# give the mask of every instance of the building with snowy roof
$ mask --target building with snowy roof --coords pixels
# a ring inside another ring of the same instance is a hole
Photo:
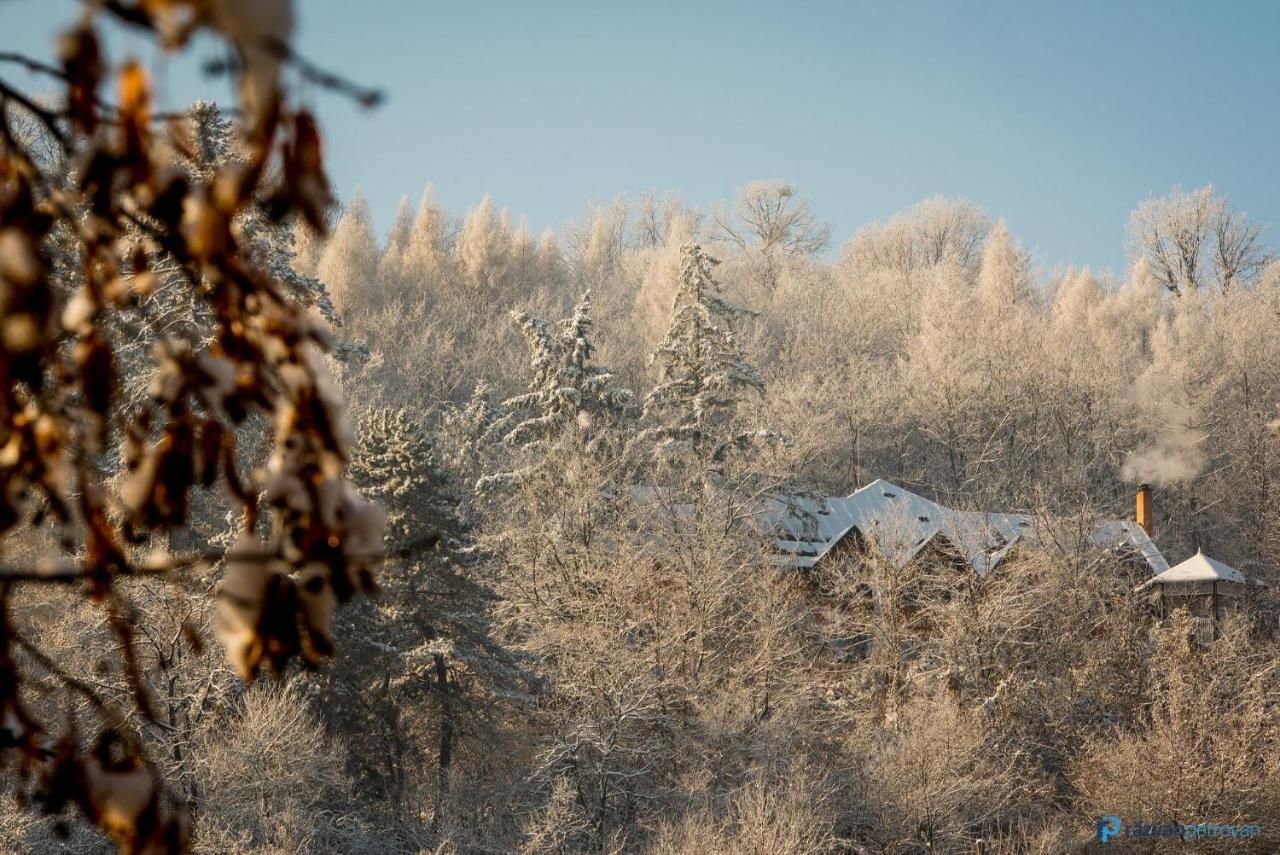
[[[1193,556],[1137,586],[1136,593],[1147,596],[1163,616],[1178,608],[1186,608],[1194,617],[1216,621],[1221,618],[1224,608],[1237,608],[1253,586],[1243,574],[1231,566],[1198,552]]]
[[[1171,569],[1139,520],[1150,507],[1150,490],[1139,489],[1138,520],[1105,520],[1086,527],[1071,538],[1064,529],[1049,531],[1049,521],[1023,514],[957,510],[941,505],[881,478],[846,497],[819,499],[804,497],[777,497],[764,516],[774,535],[775,565],[807,570],[832,557],[851,552],[862,554],[871,548],[900,568],[926,555],[944,558],[983,575],[993,570],[1017,548],[1073,541],[1072,546],[1111,551],[1155,578]]]

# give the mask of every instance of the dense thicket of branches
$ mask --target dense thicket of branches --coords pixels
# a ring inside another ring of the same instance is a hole
[[[1175,559],[1199,545],[1264,580],[1276,557],[1273,490],[1280,270],[1265,267],[1228,289],[1165,287],[1140,247],[1123,281],[1075,270],[1040,272],[1006,227],[966,204],[934,199],[854,236],[832,262],[800,249],[763,255],[750,230],[653,197],[592,212],[582,224],[536,242],[486,202],[458,222],[426,194],[417,214],[403,207],[385,247],[374,242],[362,203],[347,208],[328,241],[294,240],[292,270],[325,270],[340,284],[337,383],[356,404],[353,479],[387,508],[390,552],[382,598],[339,615],[340,659],[319,677],[244,693],[227,670],[175,643],[182,626],[210,626],[209,600],[150,584],[134,600],[147,629],[138,668],[164,714],[135,725],[141,744],[194,815],[197,848],[394,851],[443,846],[465,851],[967,851],[980,835],[1013,851],[1062,852],[1091,834],[1093,813],[1280,821],[1267,781],[1277,768],[1274,612],[1259,604],[1206,653],[1185,624],[1162,626],[1130,598],[1133,577],[1093,555],[1030,554],[986,580],[940,575],[927,566],[834,565],[803,578],[774,570],[751,523],[761,492],[782,486],[841,493],[884,475],[961,507],[1019,508],[1076,519],[1128,515],[1134,480],[1157,483],[1157,541]],[[22,606],[21,622],[48,641],[70,672],[127,698],[128,681],[74,654],[85,636],[110,630],[94,610],[47,596]],[[715,437],[788,437],[730,455],[692,454],[677,468],[655,464],[654,441],[702,425]],[[187,536],[215,548],[230,529],[217,505],[197,503]],[[235,762],[257,751],[281,765],[270,788]],[[39,841],[48,830],[16,819],[11,840]],[[319,792],[333,793],[324,823],[307,817]],[[15,561],[44,547],[29,538],[8,547]],[[249,447],[268,440],[248,424],[240,438]],[[739,202],[754,217],[777,207]]]
[[[734,207],[704,215],[670,199],[621,200],[537,241],[487,202],[454,219],[427,192],[417,213],[403,205],[385,245],[374,243],[359,205],[350,214],[366,285],[343,295],[341,337],[359,357],[343,364],[344,384],[360,406],[413,416],[399,456],[455,503],[428,525],[448,531],[448,545],[426,562],[467,583],[447,605],[415,569],[385,622],[350,629],[379,646],[363,712],[344,703],[321,713],[333,733],[350,739],[348,768],[386,794],[352,809],[385,840],[470,851],[969,852],[980,836],[996,851],[1058,853],[1086,844],[1098,812],[1156,821],[1280,821],[1280,805],[1265,783],[1278,768],[1275,612],[1264,594],[1204,650],[1185,621],[1161,622],[1132,598],[1135,576],[1108,559],[1054,548],[1021,557],[985,580],[927,566],[838,563],[803,578],[773,569],[752,522],[761,493],[783,488],[842,494],[884,476],[960,507],[1020,509],[1073,521],[1130,516],[1136,482],[1156,484],[1158,544],[1176,561],[1199,546],[1262,580],[1275,564],[1276,401],[1280,401],[1280,266],[1242,266],[1230,287],[1167,287],[1142,240],[1141,221],[1175,219],[1188,194],[1145,202],[1134,221],[1132,266],[1123,277],[1039,268],[1007,227],[965,203],[936,198],[857,233],[831,259],[816,254],[824,234],[790,187],[752,185]],[[654,447],[681,438],[706,444],[672,468]],[[717,456],[725,437],[786,437]],[[416,616],[441,634],[391,642]],[[382,463],[368,469],[393,490],[403,471]],[[336,237],[319,253],[342,270]],[[371,758],[365,737],[375,733],[383,748]],[[635,402],[600,392],[634,388]]]
[[[982,578],[930,564],[839,557],[808,574],[776,569],[757,519],[762,497],[783,490],[842,495],[883,476],[962,508],[1023,510],[1073,523],[1128,515],[1136,481],[1156,484],[1158,544],[1175,560],[1199,547],[1265,581],[1280,556],[1275,494],[1280,468],[1280,272],[1259,229],[1210,188],[1142,202],[1130,223],[1131,266],[1122,277],[1040,268],[1006,226],[967,203],[935,198],[859,232],[829,256],[830,233],[794,185],[755,181],[727,205],[697,212],[668,196],[616,201],[537,239],[488,199],[455,218],[426,190],[416,211],[405,201],[382,241],[359,194],[330,212],[313,123],[279,97],[279,64],[350,91],[289,54],[287,2],[224,21],[217,10],[254,4],[107,3],[102,10],[183,43],[182,12],[232,42],[242,83],[237,121],[207,103],[160,123],[137,65],[118,71],[119,103],[108,108],[92,13],[63,40],[65,102],[43,107],[6,87],[0,158],[0,528],[0,850],[192,849],[204,852],[970,852],[979,837],[995,852],[1061,853],[1087,845],[1100,812],[1146,821],[1258,822],[1262,851],[1280,845],[1280,678],[1275,607],[1263,591],[1205,648],[1183,614],[1161,621],[1132,596],[1135,576],[1108,557],[1045,544]],[[335,603],[369,588],[380,557],[380,597]],[[245,684],[263,666],[280,680]],[[72,804],[97,825],[70,823]],[[216,636],[230,656],[203,650]]]

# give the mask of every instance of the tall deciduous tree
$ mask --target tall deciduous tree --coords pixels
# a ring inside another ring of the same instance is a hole
[[[505,212],[499,213],[492,199],[486,196],[466,217],[459,233],[456,253],[465,281],[470,288],[491,292],[505,284],[510,261],[512,237],[510,226]]]
[[[374,292],[380,256],[368,204],[362,192],[357,189],[325,245],[317,267],[317,277],[325,283],[335,307],[339,313],[347,312],[355,305],[355,301],[368,298]]]
[[[423,193],[407,244],[404,251],[402,274],[412,290],[422,294],[432,285],[437,285],[448,269],[450,252],[448,226],[449,216],[436,200],[433,188],[429,185]]]
[[[991,222],[985,214],[969,202],[939,197],[928,199],[894,216],[885,224],[875,224],[859,229],[844,250],[844,262],[860,275],[876,271],[887,271],[902,275],[933,267],[945,261],[951,261],[970,273],[976,271],[984,243],[991,228]]]
[[[722,212],[716,216],[716,225],[722,237],[740,250],[752,256],[762,285],[769,291],[776,289],[782,269],[791,259],[816,254],[830,243],[830,227],[818,222],[808,201],[799,196],[795,186],[783,181],[755,181],[740,189],[732,213]]]
[[[403,284],[405,257],[412,237],[414,212],[407,196],[403,196],[398,206],[378,268],[378,277],[381,287],[392,292],[399,292]]]
[[[1269,261],[1261,242],[1261,230],[1209,185],[1192,191],[1176,188],[1166,196],[1148,200],[1134,210],[1129,223],[1129,248],[1132,256],[1146,259],[1156,280],[1177,295],[1212,284],[1225,293],[1233,287],[1252,285]]]
[[[977,297],[996,310],[1018,304],[1024,305],[1032,296],[1031,258],[1014,240],[1006,223],[1002,220],[996,224],[983,248],[977,280]]]

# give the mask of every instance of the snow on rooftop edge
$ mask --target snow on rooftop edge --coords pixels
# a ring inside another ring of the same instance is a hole
[[[1188,582],[1204,582],[1223,581],[1246,585],[1246,577],[1233,567],[1203,554],[1198,550],[1197,553],[1170,569],[1156,576],[1151,582],[1158,584]]]
[[[829,497],[820,503],[808,497],[777,497],[764,520],[780,535],[773,541],[781,553],[772,563],[801,569],[812,567],[856,528],[864,537],[875,540],[880,550],[901,567],[941,535],[977,573],[986,574],[1019,542],[1041,543],[1040,532],[1034,518],[1021,514],[962,511],[944,506],[883,479],[878,479],[846,497]],[[1087,536],[1088,544],[1097,547],[1125,547],[1133,550],[1143,558],[1155,576],[1168,571],[1170,566],[1146,533],[1135,521],[1105,520],[1094,527]]]

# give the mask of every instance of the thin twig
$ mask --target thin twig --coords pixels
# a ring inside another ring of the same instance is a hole
[[[333,72],[327,71],[298,54],[287,42],[275,37],[267,37],[261,44],[262,49],[287,64],[294,66],[305,80],[351,98],[365,108],[372,108],[381,104],[386,97],[380,89],[362,86]],[[84,2],[96,4],[125,24],[154,33],[155,25],[150,15],[140,8],[127,5],[119,0],[84,0]],[[205,65],[206,73],[215,74],[233,70],[234,62],[214,63]]]
[[[10,638],[52,676],[68,687],[85,697],[104,719],[115,720],[119,716],[114,716],[108,702],[99,697],[95,690],[84,682],[68,673],[35,645],[15,630],[10,629]]]
[[[352,98],[363,107],[372,109],[380,105],[385,99],[384,93],[379,89],[361,86],[332,72],[326,71],[298,54],[290,45],[280,39],[270,38],[265,43],[266,49],[282,61],[293,65],[305,79],[327,89]]]
[[[57,121],[59,114],[55,111],[48,110],[37,105],[21,92],[11,87],[0,79],[0,105],[11,100],[32,114],[57,141],[64,154],[70,152],[70,144],[62,128],[58,126]]]
[[[60,80],[69,81],[68,75],[63,70],[39,61],[25,55],[16,52],[0,51],[0,62],[20,65],[30,72],[54,77]]]

